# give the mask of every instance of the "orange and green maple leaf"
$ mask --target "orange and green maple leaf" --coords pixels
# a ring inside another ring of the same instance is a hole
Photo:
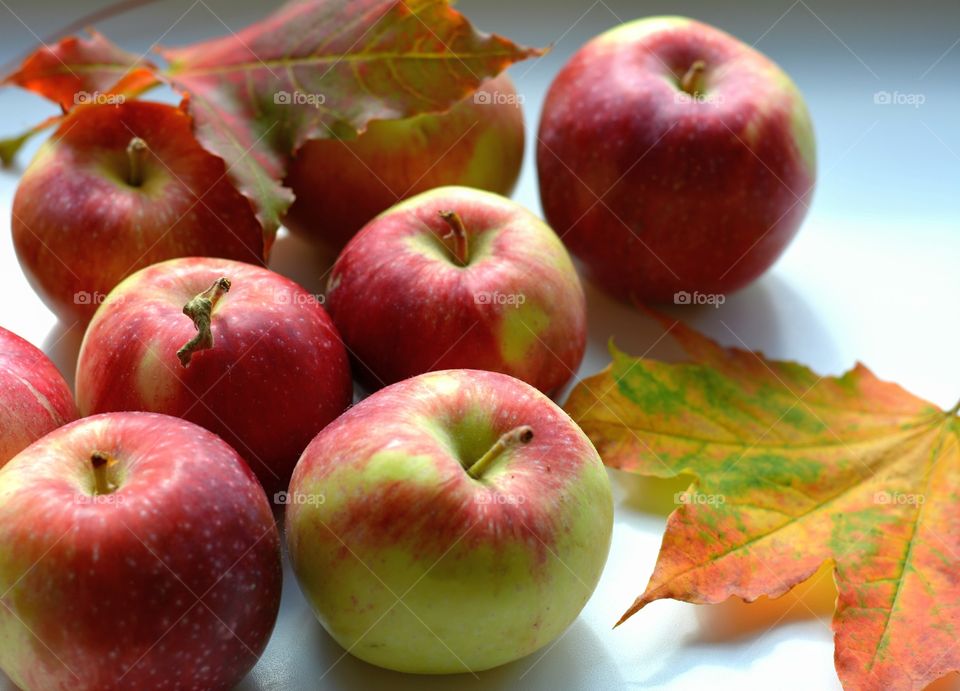
[[[692,360],[681,365],[632,358],[612,348],[612,365],[578,385],[564,406],[593,441],[608,466],[649,476],[692,475],[695,479],[669,518],[657,563],[647,587],[621,618],[620,624],[652,601],[669,598],[695,603],[718,603],[734,595],[750,602],[763,595],[777,597],[812,575],[825,562],[832,562],[838,594],[834,619],[836,669],[847,689],[918,689],[960,667],[960,424],[956,407],[947,413],[892,383],[881,381],[861,364],[840,377],[822,377],[796,363],[767,360],[761,354],[722,347],[679,323],[661,318]]]

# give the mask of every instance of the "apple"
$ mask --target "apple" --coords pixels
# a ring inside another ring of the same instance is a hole
[[[318,299],[284,276],[253,265],[218,258],[182,258],[160,263],[137,272],[112,291],[88,327],[79,354],[76,383],[79,409],[83,415],[128,410],[162,413],[185,418],[218,434],[242,454],[270,493],[284,489],[300,454],[313,437],[352,402],[352,384],[347,354],[335,327]]]
[[[810,117],[802,97],[790,78],[767,57],[722,31],[685,17],[657,17],[626,23],[586,43],[562,69],[549,88],[540,123],[537,156],[541,199],[546,218],[599,285],[622,300],[696,302],[739,289],[760,276],[779,256],[796,233],[809,205],[815,178],[815,145]]]
[[[61,319],[87,322],[107,293],[126,276],[157,261],[184,256],[217,256],[263,264],[265,255],[263,232],[248,201],[229,182],[223,160],[204,150],[193,136],[190,117],[176,107],[158,103],[131,101],[116,105],[106,104],[77,107],[42,146],[24,174],[13,200],[12,229],[16,254],[32,286]]]
[[[327,306],[358,366],[359,375],[367,385],[380,386],[431,370],[457,368],[483,369],[512,374],[550,395],[570,380],[584,355],[586,336],[586,308],[583,290],[567,252],[551,228],[521,206],[499,195],[466,187],[444,187],[407,199],[371,221],[346,247],[333,265],[327,293]]]
[[[77,410],[69,387],[53,363],[36,347],[13,333],[0,327],[0,468],[30,444],[46,434],[77,418]]]
[[[584,433],[561,409],[534,388],[503,374],[470,370],[451,370],[420,375],[380,390],[345,413],[307,447],[294,473],[287,504],[286,531],[292,566],[303,591],[325,629],[346,650],[366,662],[397,671],[438,674],[485,670],[523,657],[555,640],[576,619],[598,582],[610,547],[613,506],[609,481],[598,454]]]
[[[424,114],[401,120],[383,120],[371,122],[366,131],[353,139],[320,139],[308,141],[299,151],[289,167],[286,183],[294,192],[295,200],[283,223],[294,233],[338,250],[371,219],[403,198],[443,185],[466,185],[508,195],[517,181],[524,152],[524,124],[520,97],[509,77],[503,74],[485,82],[472,94],[442,114]]]
[[[233,688],[254,665],[269,639],[279,608],[282,576],[279,535],[270,507],[254,475],[240,456],[218,437],[193,424],[166,416],[140,413],[119,413],[82,419],[61,428],[28,447],[0,470],[0,545],[0,667],[24,691],[173,688],[214,690]]]

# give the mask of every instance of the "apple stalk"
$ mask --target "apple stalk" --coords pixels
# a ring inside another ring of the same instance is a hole
[[[224,276],[215,280],[211,286],[187,302],[182,312],[192,320],[197,330],[197,334],[177,351],[177,356],[184,367],[189,366],[193,353],[212,348],[214,344],[214,340],[211,328],[212,311],[222,296],[229,291],[231,284],[230,280]]]
[[[466,266],[469,262],[469,247],[467,234],[461,217],[454,210],[439,211],[439,214],[450,227],[451,231],[443,237],[446,239],[452,236],[454,246],[452,251],[455,259],[461,266]]]
[[[534,433],[532,428],[527,425],[521,425],[503,434],[487,452],[467,469],[467,473],[474,479],[480,479],[491,463],[503,453],[516,447],[528,444],[533,439]]]
[[[134,187],[140,187],[143,183],[144,173],[143,169],[148,147],[145,141],[139,137],[133,137],[128,144],[126,151],[128,159],[128,173],[127,180],[128,184]]]
[[[706,67],[706,63],[702,60],[695,60],[680,80],[680,88],[685,92],[693,96],[699,95],[704,90],[703,77]]]
[[[98,496],[110,494],[114,492],[117,488],[110,478],[108,472],[108,468],[112,463],[112,459],[108,454],[98,451],[94,451],[90,457],[91,465],[93,469],[94,479],[94,493]]]

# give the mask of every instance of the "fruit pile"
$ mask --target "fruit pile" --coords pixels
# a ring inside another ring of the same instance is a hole
[[[418,673],[480,671],[518,659],[556,640],[579,614],[600,578],[611,541],[614,501],[602,461],[584,432],[552,401],[572,379],[585,353],[587,304],[569,249],[598,284],[625,301],[663,301],[681,292],[721,294],[754,280],[779,255],[800,224],[815,176],[810,120],[795,86],[773,63],[726,34],[688,19],[646,19],[619,27],[585,45],[558,74],[544,104],[536,153],[546,222],[507,198],[519,174],[524,144],[522,100],[499,63],[484,67],[491,77],[460,89],[453,106],[398,105],[402,97],[368,85],[369,126],[356,136],[309,136],[280,168],[294,201],[283,218],[294,233],[339,252],[321,296],[266,268],[273,239],[266,210],[209,128],[211,113],[133,99],[149,68],[131,64],[116,89],[68,109],[23,176],[13,204],[12,232],[18,258],[31,284],[59,317],[87,324],[76,371],[76,399],[46,356],[0,328],[0,668],[23,689],[229,689],[245,676],[268,644],[282,591],[281,537],[273,511],[281,510],[290,560],[303,592],[326,630],[351,654],[385,668]],[[103,64],[127,59],[96,37],[38,51],[11,80],[39,91],[65,88],[36,73],[54,57]],[[281,124],[273,137],[295,139],[302,106],[336,109],[325,97],[283,91],[257,102]],[[177,84],[198,54],[226,61],[227,38],[204,51],[181,51],[170,81]],[[445,6],[444,20],[461,32],[461,17]],[[370,394],[354,406],[354,381]],[[273,170],[270,156],[253,155],[263,170]]]

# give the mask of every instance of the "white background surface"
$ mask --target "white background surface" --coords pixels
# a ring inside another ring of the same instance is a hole
[[[588,37],[623,20],[666,11],[687,13],[726,28],[768,53],[791,73],[807,96],[817,129],[820,159],[819,188],[803,231],[771,272],[718,308],[683,309],[673,312],[725,344],[761,350],[769,356],[800,361],[822,373],[839,374],[861,359],[875,372],[946,408],[960,396],[958,293],[960,286],[960,188],[956,77],[959,59],[957,9],[936,3],[911,3],[912,13],[875,3],[851,3],[835,9],[827,2],[727,3],[648,3],[570,1],[565,3],[476,2],[459,3],[478,26],[536,45],[556,44],[550,57],[512,69],[526,102],[530,155],[543,92],[559,65]],[[241,689],[501,688],[566,689],[627,688],[802,689],[839,687],[833,667],[829,616],[814,617],[801,606],[778,623],[773,615],[748,633],[720,639],[694,606],[673,602],[655,602],[614,632],[610,627],[643,588],[655,562],[665,519],[627,501],[628,478],[612,475],[619,501],[612,552],[599,588],[578,621],[553,648],[482,675],[433,678],[407,676],[381,671],[347,656],[320,628],[302,599],[292,574],[287,572],[280,620],[265,656]],[[19,269],[9,236],[10,207],[20,171],[0,171],[0,324],[44,348],[70,380],[81,337],[79,326],[60,324],[31,291]],[[240,28],[266,11],[265,2],[166,2],[100,27],[123,47],[143,52],[171,26],[161,42],[172,45]],[[658,341],[660,329],[633,311],[610,301],[588,285],[591,342],[579,376],[591,375],[607,364],[606,341],[612,335],[621,349],[640,355]],[[12,58],[58,27],[106,2],[0,2],[0,63]],[[316,291],[322,288],[323,260],[296,241],[282,237],[270,265]],[[40,98],[7,89],[0,92],[0,136],[11,135],[54,111]],[[921,108],[875,105],[872,94],[881,89],[926,95]],[[515,198],[538,212],[535,169],[529,155]],[[677,353],[667,339],[654,345],[649,356],[671,358]],[[19,159],[24,166],[33,147]]]

